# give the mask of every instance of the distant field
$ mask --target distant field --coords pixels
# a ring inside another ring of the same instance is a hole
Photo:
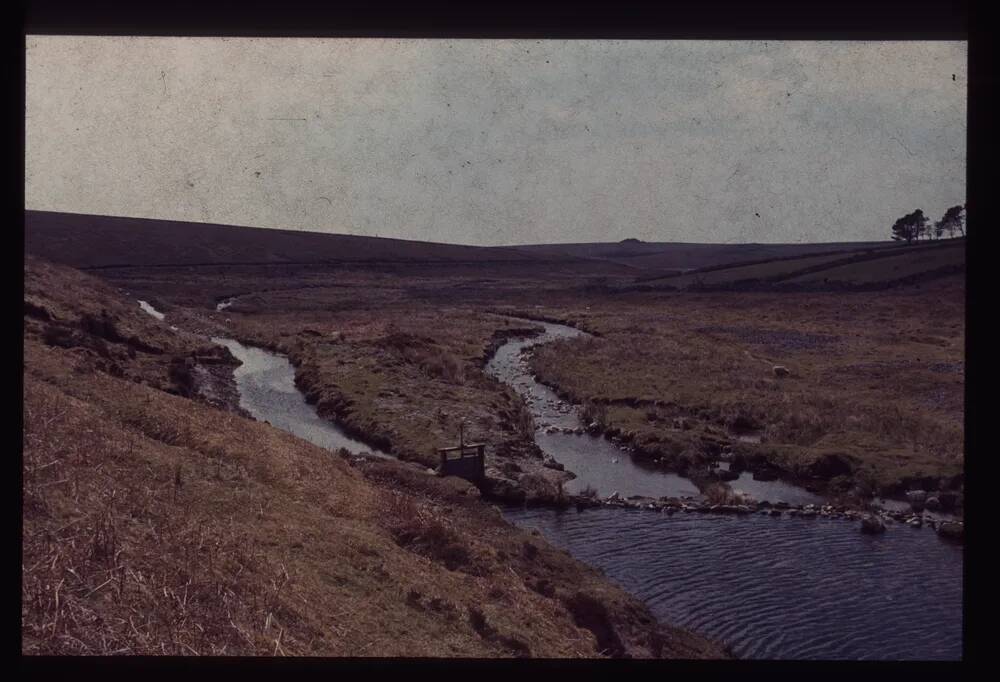
[[[658,281],[680,289],[699,284],[712,285],[755,279],[769,279],[787,273],[790,268],[806,268],[840,261],[844,259],[844,254],[835,254],[796,259],[792,261],[779,260],[742,266],[691,273]]]
[[[335,414],[338,422],[391,446],[392,453],[422,464],[432,463],[435,449],[451,442],[463,421],[466,436],[493,444],[502,461],[515,463],[525,477],[542,465],[519,445],[527,442],[516,396],[485,380],[480,369],[497,332],[510,331],[492,312],[563,321],[596,333],[595,340],[549,346],[537,352],[536,374],[585,405],[592,420],[619,430],[668,469],[701,471],[727,438],[730,424],[748,422],[764,434],[761,446],[740,445],[747,457],[839,494],[863,496],[864,489],[896,493],[912,484],[952,489],[961,485],[964,358],[964,239],[909,246],[894,245],[753,261],[754,244],[739,265],[703,267],[697,275],[708,290],[676,291],[673,284],[697,280],[692,274],[648,279],[607,259],[549,255],[513,260],[432,260],[241,264],[103,267],[94,272],[131,299],[142,298],[167,314],[171,324],[278,350],[293,361],[300,381],[325,414]],[[290,242],[284,232],[217,226],[207,234],[227,233],[234,248],[241,234],[283,257]],[[430,244],[423,253],[482,254],[493,250]],[[28,245],[75,257],[68,248],[41,241],[29,231]],[[157,238],[193,263],[186,243],[171,244],[164,230]],[[792,374],[782,380],[773,375],[774,364],[784,365]],[[344,243],[338,235],[305,235],[329,243]],[[650,253],[651,245],[628,243],[623,248]],[[880,288],[886,282],[901,283],[888,291],[851,291]],[[217,302],[236,297],[231,306],[217,313]],[[673,428],[675,418],[687,419],[691,429]],[[189,246],[193,253],[205,248],[208,237]],[[907,286],[934,275],[933,286]],[[701,249],[731,249],[732,245],[694,245]]]
[[[965,266],[965,246],[963,242],[943,248],[922,250],[888,257],[845,264],[809,273],[787,280],[789,284],[828,282],[840,282],[860,284],[898,280],[931,271],[952,266]]]
[[[636,269],[636,276],[645,277],[691,269],[697,269],[746,262],[876,248],[892,247],[892,242],[861,242],[786,244],[700,244],[657,242],[619,242],[613,243],[541,245],[518,246],[518,250],[532,254],[561,255],[615,262]]]
[[[965,255],[964,240],[948,240],[943,242],[875,249],[867,249],[829,254],[776,259],[734,265],[730,267],[708,267],[683,274],[638,282],[642,288],[686,289],[715,288],[752,288],[772,286],[783,289],[837,287],[850,286],[861,287],[907,281],[913,278],[943,276],[964,270]]]

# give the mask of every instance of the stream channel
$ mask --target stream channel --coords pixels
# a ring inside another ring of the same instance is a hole
[[[737,656],[751,658],[808,659],[954,660],[962,658],[963,547],[941,540],[934,532],[891,523],[883,535],[861,535],[857,524],[835,519],[664,513],[603,507],[562,512],[543,508],[506,508],[503,515],[518,526],[538,530],[551,542],[592,566],[647,603],[659,620],[691,629],[729,644]],[[572,327],[533,320],[517,320],[546,330],[540,337],[510,340],[498,349],[484,371],[511,386],[524,398],[537,424],[536,443],[578,477],[565,485],[569,493],[591,486],[604,494],[695,497],[698,489],[684,477],[643,466],[606,439],[584,433],[564,433],[582,426],[577,407],[564,402],[550,389],[534,381],[523,355],[536,345],[586,334]],[[242,407],[255,416],[325,448],[388,456],[344,434],[336,425],[319,417],[294,385],[294,368],[284,357],[225,338],[214,338],[244,363],[234,371]],[[815,494],[779,481],[748,480],[731,481],[732,487],[764,500],[803,504],[821,501]]]

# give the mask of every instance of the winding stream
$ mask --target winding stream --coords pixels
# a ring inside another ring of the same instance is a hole
[[[530,325],[544,327],[544,334],[528,339],[514,339],[502,345],[486,365],[485,372],[513,387],[525,401],[533,416],[537,428],[535,439],[540,448],[578,476],[564,485],[566,492],[579,493],[589,485],[605,496],[615,492],[625,495],[692,497],[699,495],[698,488],[689,480],[675,474],[655,471],[634,461],[622,450],[602,437],[580,432],[583,425],[577,408],[560,399],[554,391],[534,380],[523,356],[524,351],[540,344],[587,335],[584,331],[563,325],[529,320],[516,320]],[[566,433],[560,429],[570,429],[575,433]]]
[[[777,518],[759,515],[740,517],[598,508],[579,512],[508,508],[504,517],[523,527],[538,529],[554,544],[603,571],[611,579],[646,602],[659,619],[703,633],[729,644],[738,656],[756,658],[811,659],[961,659],[962,653],[963,548],[938,539],[937,534],[892,523],[881,536],[861,535],[856,524],[827,519]],[[526,321],[545,328],[543,336],[510,341],[499,348],[484,370],[515,388],[524,397],[537,423],[536,443],[578,476],[566,486],[571,492],[590,485],[605,494],[694,497],[698,489],[686,478],[641,466],[606,439],[575,432],[582,424],[576,408],[533,380],[521,353],[533,345],[584,334],[569,326]],[[318,416],[294,384],[294,369],[286,358],[229,339],[214,338],[244,363],[234,372],[242,406],[254,416],[330,450],[344,447],[355,453],[374,451]],[[780,482],[750,481],[732,481],[735,490],[742,484],[759,499],[783,499],[792,503],[801,490]]]
[[[368,454],[379,457],[392,456],[351,437],[335,424],[319,416],[294,383],[294,368],[286,358],[260,348],[245,345],[233,339],[212,336],[212,342],[226,347],[242,364],[233,371],[241,406],[256,419],[267,422],[327,450],[336,451],[342,448],[354,454]],[[164,321],[165,315],[143,300],[138,300],[141,309],[158,320]]]
[[[240,405],[258,420],[265,420],[273,426],[288,431],[301,438],[326,449],[333,451],[343,448],[354,454],[368,453],[380,457],[391,457],[386,453],[352,438],[333,423],[319,416],[294,384],[294,368],[286,358],[257,347],[247,346],[232,339],[213,337],[212,341],[227,348],[242,364],[233,371],[240,398]]]
[[[138,300],[138,303],[141,309],[148,314],[161,321],[165,320],[165,314],[157,310],[151,305],[146,301],[142,300]]]
[[[940,539],[937,534],[894,523],[881,536],[862,535],[856,523],[820,518],[777,518],[761,515],[740,517],[598,508],[579,512],[508,508],[504,516],[518,525],[536,529],[578,558],[603,570],[607,576],[646,602],[661,621],[684,626],[727,643],[740,657],[795,659],[955,660],[962,657],[963,548]],[[585,333],[564,325],[520,320],[546,329],[542,336],[507,342],[487,365],[486,372],[512,386],[525,399],[538,426],[535,443],[578,476],[565,487],[574,492],[590,485],[605,496],[612,492],[653,497],[697,495],[697,488],[684,478],[643,466],[604,438],[561,431],[581,427],[577,409],[560,400],[552,390],[535,382],[521,353],[532,346]],[[729,485],[760,500],[807,504],[822,501],[818,496],[781,481],[756,481],[746,472]]]
[[[583,424],[577,407],[562,400],[553,390],[534,380],[524,353],[534,346],[559,340],[587,336],[586,332],[565,325],[514,318],[517,322],[545,328],[543,334],[527,339],[513,339],[500,347],[484,368],[487,373],[514,388],[528,405],[536,423],[535,441],[542,450],[554,458],[577,476],[563,487],[567,492],[578,493],[590,486],[603,496],[616,492],[623,496],[638,495],[655,498],[667,496],[698,498],[701,492],[690,480],[640,460],[633,460],[626,451],[604,438],[583,432]],[[747,493],[755,499],[799,505],[823,503],[823,498],[802,488],[779,481],[756,481],[750,472],[743,472],[740,478],[729,483],[734,491]]]

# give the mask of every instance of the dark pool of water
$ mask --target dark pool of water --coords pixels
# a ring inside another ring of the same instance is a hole
[[[727,643],[740,657],[796,659],[956,660],[962,657],[962,548],[940,539],[936,534],[894,524],[882,536],[861,535],[856,524],[836,520],[675,514],[599,508],[582,511],[557,512],[543,509],[508,509],[504,515],[518,525],[535,529],[579,559],[604,570],[607,576],[647,603],[660,620],[688,628]]]

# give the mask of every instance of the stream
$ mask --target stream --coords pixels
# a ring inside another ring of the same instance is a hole
[[[667,515],[651,511],[605,508],[560,512],[538,508],[506,510],[505,517],[518,525],[539,530],[550,542],[569,551],[576,558],[603,570],[606,576],[646,603],[660,621],[685,627],[728,644],[740,658],[814,659],[953,660],[962,658],[962,548],[941,541],[936,535],[894,523],[882,536],[861,535],[856,524],[830,519],[774,518],[757,515],[744,517],[686,514]]]
[[[350,437],[334,423],[319,416],[295,384],[294,368],[287,358],[260,348],[245,345],[233,339],[212,336],[211,342],[226,347],[242,364],[233,371],[241,406],[256,419],[289,432],[315,445],[334,452],[342,448],[354,454],[367,454],[378,457],[392,456]],[[164,321],[165,315],[143,300],[138,300],[141,309],[158,320]]]
[[[891,523],[883,535],[861,535],[857,524],[835,519],[674,514],[603,507],[578,511],[508,508],[504,517],[523,527],[535,529],[582,561],[600,568],[611,579],[647,603],[660,620],[696,631],[730,645],[737,656],[749,658],[810,659],[954,660],[962,658],[963,548],[940,539],[936,533]],[[517,321],[546,329],[541,336],[510,341],[499,348],[485,371],[511,386],[525,399],[537,425],[535,439],[540,448],[578,476],[565,487],[573,493],[590,485],[602,495],[698,496],[698,490],[689,480],[633,461],[627,453],[602,437],[575,433],[582,426],[577,408],[561,400],[552,390],[534,380],[523,353],[535,345],[586,334],[572,327],[530,320]],[[760,500],[798,504],[822,503],[820,496],[782,481],[756,481],[746,471],[729,485]]]
[[[606,576],[647,603],[660,621],[688,628],[727,643],[737,656],[751,658],[809,659],[956,660],[962,658],[963,548],[940,539],[937,534],[891,523],[881,535],[862,535],[856,524],[838,520],[664,513],[603,507],[578,511],[507,508],[504,517],[522,527],[539,530],[549,541],[604,572]],[[633,462],[629,454],[603,438],[575,432],[582,426],[577,408],[561,400],[552,390],[534,381],[522,353],[537,344],[583,335],[582,331],[563,325],[521,320],[546,330],[540,337],[511,340],[499,348],[484,370],[512,387],[525,398],[538,428],[534,437],[539,446],[578,476],[565,487],[571,492],[590,486],[606,494],[695,497],[699,489],[685,478]],[[234,372],[242,406],[255,417],[328,449],[389,456],[345,435],[336,425],[318,416],[294,384],[294,369],[285,357],[226,338],[213,338],[244,363]],[[796,505],[817,497],[790,484],[739,479],[730,484],[761,499],[783,500]],[[162,320],[147,303],[142,308]]]
[[[257,419],[289,432],[320,447],[333,451],[343,448],[354,454],[366,453],[379,457],[390,457],[390,455],[350,437],[334,423],[319,416],[294,384],[294,368],[286,358],[260,348],[245,345],[233,339],[212,337],[213,343],[225,346],[242,364],[233,371],[240,399],[240,406]]]

